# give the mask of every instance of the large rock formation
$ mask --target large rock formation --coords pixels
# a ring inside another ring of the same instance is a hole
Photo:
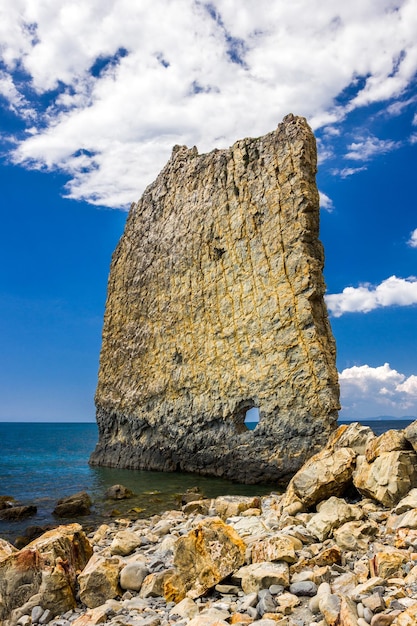
[[[230,148],[199,155],[196,148],[175,147],[170,160],[136,205],[131,207],[124,234],[114,254],[109,281],[96,403],[100,440],[91,458],[91,464],[170,471],[182,470],[226,477],[245,482],[271,481],[291,475],[326,441],[336,422],[338,405],[338,382],[335,364],[335,346],[323,298],[323,250],[319,239],[319,199],[315,182],[316,164],[316,141],[305,119],[288,115],[275,131],[261,138],[240,140]],[[244,424],[247,409],[259,406],[261,420],[255,431],[248,431]]]

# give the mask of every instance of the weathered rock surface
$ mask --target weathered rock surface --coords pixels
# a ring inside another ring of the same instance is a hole
[[[14,624],[20,615],[20,611],[24,606],[28,610],[38,605],[51,612],[51,616],[57,615],[75,607],[76,576],[85,566],[92,554],[92,549],[79,524],[73,524],[66,526],[61,526],[44,534],[21,550],[14,553],[0,561],[0,624],[9,623]],[[23,608],[22,614],[26,613]]]
[[[386,506],[393,506],[413,488],[417,486],[417,456],[415,452],[401,451],[393,451],[389,452],[382,452],[372,463],[368,463],[365,458],[362,458],[354,475],[354,485],[362,495],[368,496],[377,500]]]
[[[198,597],[225,578],[244,563],[246,547],[239,535],[219,518],[213,518],[202,523],[175,544],[174,561],[176,572],[165,584],[165,597],[176,602],[181,600],[187,595],[192,598]]]
[[[197,148],[175,147],[171,159],[137,204],[132,205],[125,232],[115,252],[110,273],[96,401],[99,442],[91,458],[91,464],[170,471],[181,470],[226,477],[252,483],[289,477],[327,440],[335,424],[339,402],[334,343],[323,298],[323,249],[318,239],[319,201],[315,180],[316,148],[313,134],[304,119],[288,115],[273,133],[260,138],[239,140],[230,148],[198,156]],[[257,405],[262,419],[254,432],[244,426],[246,410]]]

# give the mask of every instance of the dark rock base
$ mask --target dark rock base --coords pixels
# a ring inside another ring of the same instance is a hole
[[[252,431],[241,425],[232,424],[219,420],[192,425],[186,430],[183,425],[178,427],[161,425],[157,428],[150,428],[137,419],[114,415],[107,415],[100,409],[97,416],[99,431],[99,441],[89,460],[90,465],[100,466],[172,472],[181,471],[222,478],[248,484],[275,483],[286,483],[310,456],[320,450],[335,427],[337,416],[335,411],[334,420],[327,423],[312,423],[306,418],[292,419],[290,423],[283,421],[273,429],[264,420]]]

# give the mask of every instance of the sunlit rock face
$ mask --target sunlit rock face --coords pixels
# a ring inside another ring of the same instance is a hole
[[[109,281],[96,401],[99,441],[90,461],[93,465],[170,471],[181,470],[224,477],[248,483],[267,482],[288,477],[325,443],[336,422],[339,397],[334,342],[324,302],[323,249],[319,239],[319,201],[316,183],[316,146],[314,136],[305,119],[288,115],[275,131],[256,139],[241,139],[230,148],[199,155],[197,149],[176,146],[166,166],[131,209],[123,236],[113,256]],[[254,431],[248,431],[244,423],[247,409],[259,406],[260,422]]]

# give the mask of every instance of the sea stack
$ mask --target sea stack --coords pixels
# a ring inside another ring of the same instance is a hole
[[[131,207],[124,233],[113,256],[109,280],[96,400],[99,441],[89,463],[94,465],[138,469],[194,472],[250,483],[286,480],[325,443],[336,425],[339,396],[335,346],[324,300],[323,248],[319,240],[319,198],[315,180],[317,163],[315,138],[305,119],[288,114],[275,131],[259,138],[238,140],[231,148],[200,155],[195,147],[175,146],[169,161],[138,202]],[[260,420],[255,430],[248,430],[244,423],[248,408],[259,408]]]

